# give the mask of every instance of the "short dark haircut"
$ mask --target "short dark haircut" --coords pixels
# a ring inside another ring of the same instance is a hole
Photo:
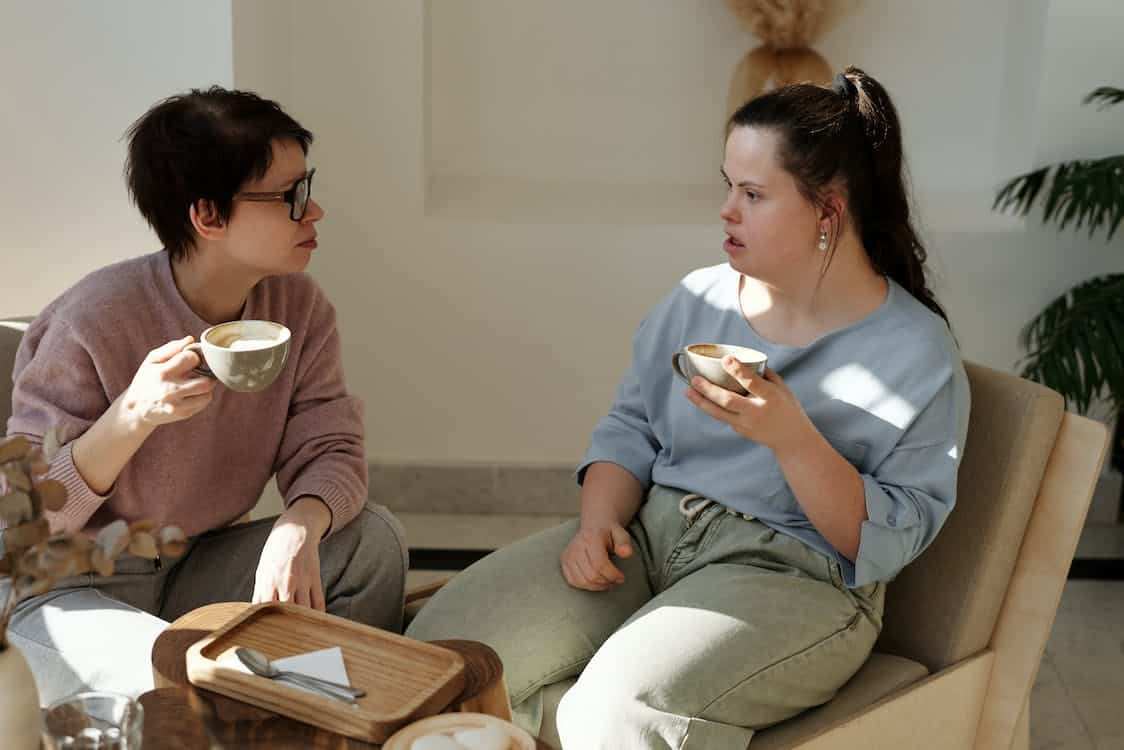
[[[127,130],[128,152],[124,175],[133,201],[173,259],[185,257],[194,247],[195,235],[188,209],[199,200],[210,201],[222,222],[230,219],[234,194],[249,180],[263,177],[271,165],[273,140],[293,138],[306,155],[314,136],[281,109],[277,103],[247,91],[229,90],[215,86],[204,90],[197,89],[165,99],[148,110]]]

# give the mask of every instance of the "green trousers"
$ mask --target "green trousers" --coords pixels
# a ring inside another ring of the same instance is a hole
[[[558,558],[577,530],[576,521],[543,532],[491,554],[453,579],[422,610],[406,632],[417,639],[470,638],[490,644],[502,658],[516,721],[537,735],[543,720],[542,690],[551,683],[581,675],[563,698],[555,718],[563,747],[578,750],[678,749],[745,750],[755,731],[828,701],[866,660],[881,629],[884,583],[849,590],[843,583],[838,563],[787,535],[708,499],[656,486],[629,527],[636,551],[629,559],[614,559],[626,581],[608,592],[589,592],[570,587],[562,577]]]

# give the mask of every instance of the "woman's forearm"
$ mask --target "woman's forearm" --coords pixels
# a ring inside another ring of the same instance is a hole
[[[776,451],[777,460],[797,500],[810,521],[829,543],[852,562],[857,558],[863,521],[867,520],[864,484],[861,475],[846,459],[841,456],[819,432],[813,429],[809,437],[788,448]]]
[[[144,422],[132,415],[124,395],[118,397],[94,424],[84,433],[74,440],[71,451],[75,468],[92,491],[100,495],[107,493],[125,466],[156,427]]]
[[[586,471],[583,486],[581,504],[581,523],[583,527],[599,526],[608,521],[624,526],[629,524],[639,509],[643,499],[644,489],[640,481],[630,472],[617,464],[609,462],[597,462],[590,465]]]

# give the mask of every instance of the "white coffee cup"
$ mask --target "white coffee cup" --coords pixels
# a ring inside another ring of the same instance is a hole
[[[291,332],[287,327],[273,321],[255,320],[238,320],[210,327],[201,334],[200,341],[185,348],[196,352],[204,362],[195,372],[216,378],[232,391],[253,392],[263,390],[274,382],[284,367],[288,355]]]
[[[725,370],[721,360],[728,355],[733,355],[738,361],[751,367],[760,375],[764,375],[768,358],[763,352],[746,347],[731,345],[708,343],[691,344],[672,356],[672,367],[677,376],[689,383],[692,377],[698,375],[714,384],[741,395],[747,395],[747,390]]]

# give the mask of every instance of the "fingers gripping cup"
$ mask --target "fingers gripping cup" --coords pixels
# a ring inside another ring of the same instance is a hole
[[[186,350],[196,351],[203,362],[195,372],[216,378],[231,390],[242,392],[254,392],[263,390],[274,382],[283,368],[288,356],[291,333],[287,327],[271,321],[255,320],[240,320],[224,323],[207,329],[200,335],[200,341],[189,345]]]
[[[681,351],[675,353],[672,358],[673,371],[688,384],[693,376],[698,375],[712,383],[741,395],[747,395],[747,390],[725,370],[721,360],[728,355],[732,355],[741,362],[755,369],[758,375],[764,375],[767,361],[767,355],[757,350],[745,347],[721,344],[701,343],[687,346]]]

